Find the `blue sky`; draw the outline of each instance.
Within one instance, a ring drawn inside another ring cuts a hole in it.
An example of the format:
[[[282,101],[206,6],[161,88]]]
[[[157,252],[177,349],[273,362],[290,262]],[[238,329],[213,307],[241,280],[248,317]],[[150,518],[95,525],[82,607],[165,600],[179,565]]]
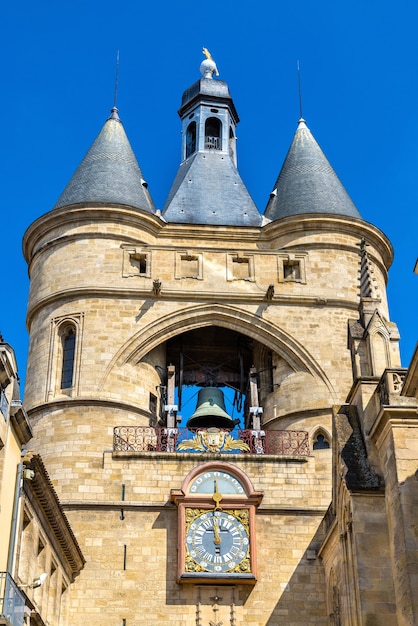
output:
[[[0,313],[0,332],[15,349],[22,379],[25,373],[27,345],[25,318],[28,287],[27,269],[20,249],[23,233],[33,220],[51,209],[108,116],[113,100],[116,54],[120,51],[118,102],[120,115],[157,207],[161,209],[180,162],[180,123],[177,113],[182,92],[198,78],[202,46],[209,48],[220,70],[220,78],[228,82],[241,120],[238,130],[238,170],[262,213],[298,123],[297,60],[301,67],[303,114],[307,123],[364,218],[377,226],[391,239],[396,258],[390,272],[388,289],[391,318],[400,328],[402,361],[407,366],[417,340],[418,277],[412,273],[417,256],[418,156],[417,78],[418,58],[417,33],[418,5],[413,1],[351,0],[282,2],[262,0],[245,8],[242,2],[202,3],[89,0],[17,2],[4,5],[1,22],[3,110],[1,163],[2,183],[2,293]]]

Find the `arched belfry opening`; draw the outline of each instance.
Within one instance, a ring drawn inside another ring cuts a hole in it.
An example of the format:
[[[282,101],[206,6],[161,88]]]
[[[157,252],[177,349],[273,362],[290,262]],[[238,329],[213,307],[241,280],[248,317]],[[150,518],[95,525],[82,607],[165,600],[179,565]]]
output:
[[[222,150],[222,124],[220,119],[216,117],[210,117],[206,119],[205,126],[205,148],[208,149],[218,150]]]
[[[197,129],[196,122],[192,121],[188,126],[186,132],[186,159],[196,151],[196,145]]]
[[[258,342],[243,334],[224,327],[216,326],[209,326],[188,331],[178,335],[166,342],[166,371],[161,373],[164,378],[162,388],[166,396],[164,404],[169,407],[174,404],[177,412],[182,418],[182,425],[192,428],[203,427],[215,427],[232,429],[237,425],[242,428],[253,427],[254,421],[250,411],[259,404],[258,398],[259,382],[258,369],[264,369],[271,366],[271,358],[268,351],[257,350]],[[260,360],[260,354],[265,354],[265,363],[255,363]]]

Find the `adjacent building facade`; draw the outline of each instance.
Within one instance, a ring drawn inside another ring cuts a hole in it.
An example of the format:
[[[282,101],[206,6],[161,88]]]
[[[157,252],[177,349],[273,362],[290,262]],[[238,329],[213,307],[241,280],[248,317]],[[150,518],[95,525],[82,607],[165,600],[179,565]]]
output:
[[[83,567],[84,559],[40,456],[27,448],[30,444],[32,432],[27,415],[20,398],[19,381],[14,351],[1,337],[0,346],[0,408],[2,418],[0,422],[0,526],[1,530],[0,553],[0,623],[9,626],[41,626],[45,624],[68,624],[68,600],[70,585]]]
[[[102,624],[126,626],[148,624],[361,625],[415,624],[418,611],[415,598],[417,539],[412,510],[417,499],[416,372],[400,369],[397,328],[389,318],[386,296],[387,271],[392,261],[392,245],[380,230],[363,219],[302,119],[261,216],[238,173],[235,134],[239,119],[227,83],[214,77],[217,67],[207,52],[200,79],[184,92],[179,113],[182,125],[183,159],[162,212],[156,208],[115,108],[53,209],[34,222],[25,233],[24,246],[31,282],[27,317],[30,337],[25,403],[33,432],[31,448],[41,455],[87,563],[71,586],[65,618],[51,617],[50,624]]]

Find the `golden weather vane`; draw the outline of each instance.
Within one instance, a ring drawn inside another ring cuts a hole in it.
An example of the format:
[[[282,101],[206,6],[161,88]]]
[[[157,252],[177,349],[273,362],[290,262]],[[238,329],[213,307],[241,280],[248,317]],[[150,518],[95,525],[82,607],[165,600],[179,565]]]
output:
[[[216,63],[213,59],[211,54],[207,48],[205,47],[203,47],[202,51],[205,56],[207,60],[212,61],[213,63],[212,73],[214,72],[216,76],[219,76],[219,72],[217,68]]]

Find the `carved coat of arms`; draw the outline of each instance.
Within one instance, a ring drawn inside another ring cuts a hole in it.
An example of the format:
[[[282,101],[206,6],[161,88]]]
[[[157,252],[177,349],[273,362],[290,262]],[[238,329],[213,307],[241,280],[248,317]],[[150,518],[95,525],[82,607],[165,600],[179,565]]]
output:
[[[217,428],[209,428],[204,430],[198,430],[192,439],[180,442],[177,447],[178,450],[191,450],[207,452],[221,452],[237,450],[246,451],[250,451],[248,444],[239,439],[235,439],[231,436],[229,431],[221,430]]]

